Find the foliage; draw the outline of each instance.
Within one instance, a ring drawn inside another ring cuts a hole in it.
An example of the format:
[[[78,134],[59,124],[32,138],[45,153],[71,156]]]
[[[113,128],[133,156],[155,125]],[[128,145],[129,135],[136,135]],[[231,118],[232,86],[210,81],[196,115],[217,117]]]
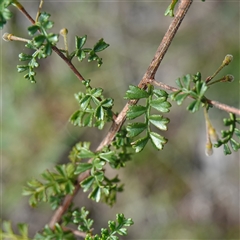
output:
[[[122,235],[120,236],[127,235],[127,229],[124,227],[127,227],[133,225],[133,222],[131,218],[127,219],[125,217],[123,214],[117,214],[116,217],[117,222],[113,221],[109,221],[108,224],[109,229],[103,228],[101,229],[101,233],[100,237],[99,235],[92,236],[89,234],[87,235],[85,239],[88,240],[116,240],[120,239],[115,235],[117,234]]]
[[[230,145],[233,150],[234,151],[238,151],[239,148],[240,150],[240,129],[238,129],[236,125],[239,124],[240,124],[240,118],[236,118],[236,115],[231,113],[229,114],[229,118],[225,118],[223,119],[224,125],[229,127],[229,130],[223,130],[221,131],[222,139],[218,140],[218,142],[213,146],[217,148],[223,145],[224,147],[224,154],[227,155],[231,154],[232,153],[230,148],[229,145],[230,143]],[[238,142],[233,138],[235,134],[238,139]]]
[[[85,192],[89,192],[88,197],[97,202],[101,200],[111,206],[116,202],[117,193],[123,191],[123,185],[117,175],[112,178],[107,177],[106,172],[107,165],[116,170],[126,166],[126,162],[130,161],[133,152],[142,152],[149,140],[157,150],[162,150],[168,140],[157,131],[168,131],[169,118],[163,117],[163,113],[169,113],[171,106],[170,99],[181,105],[185,99],[189,98],[193,99],[186,109],[195,114],[202,106],[205,115],[207,127],[207,143],[212,149],[211,136],[216,136],[215,131],[208,117],[207,112],[212,106],[205,95],[211,85],[220,82],[230,82],[234,78],[229,75],[214,81],[210,82],[220,70],[232,61],[232,55],[227,55],[219,69],[211,76],[203,80],[200,71],[194,75],[188,74],[176,80],[178,88],[169,94],[161,89],[155,89],[149,82],[141,88],[136,86],[130,85],[125,95],[125,99],[129,100],[128,105],[128,110],[126,114],[127,127],[120,125],[110,143],[94,151],[90,149],[91,142],[79,142],[72,149],[69,156],[70,162],[66,164],[56,165],[53,171],[45,170],[41,175],[43,180],[31,179],[23,189],[23,195],[30,195],[29,204],[34,207],[40,202],[48,202],[53,210],[57,209],[62,203],[66,196],[73,196],[79,187]],[[61,32],[65,41],[65,50],[58,49],[57,45],[59,38],[58,34],[47,32],[55,25],[50,19],[50,14],[45,12],[39,12],[35,23],[27,29],[32,39],[27,41],[26,48],[33,50],[33,54],[19,53],[19,59],[29,63],[17,66],[18,72],[28,72],[23,76],[31,82],[36,82],[35,75],[35,70],[39,65],[38,60],[43,59],[51,55],[53,50],[57,50],[66,57],[65,62],[70,65],[72,60],[75,56],[80,62],[87,57],[88,62],[96,61],[99,67],[104,63],[98,54],[109,46],[102,38],[91,48],[85,47],[87,36],[75,37],[75,50],[69,54],[66,38],[67,30]],[[75,224],[80,232],[86,234],[85,240],[115,240],[119,239],[117,235],[127,235],[127,228],[133,224],[132,218],[127,219],[123,214],[116,214],[116,221],[108,221],[108,228],[101,228],[101,235],[94,235],[92,228],[94,221],[88,217],[89,213],[83,206],[80,210],[71,203],[60,220],[51,227],[47,224],[42,231],[36,234],[35,239],[64,239],[69,240],[76,239],[73,231],[64,227],[70,224]],[[90,80],[82,80],[85,90],[75,95],[80,108],[70,117],[70,121],[74,126],[85,127],[95,127],[102,130],[107,122],[113,122],[113,126],[118,126],[119,123],[115,121],[118,116],[112,111],[113,105],[113,99],[104,97],[102,88],[93,88],[90,84]],[[240,130],[236,127],[240,120],[231,112],[228,119],[224,119],[224,124],[230,130],[222,130],[222,139],[217,141],[214,147],[224,146],[224,154],[231,154],[230,146],[235,152],[240,148],[240,144],[234,137],[240,138]],[[13,232],[10,222],[3,222],[3,229],[0,233],[1,237],[19,240],[28,239],[28,228],[26,224],[18,224],[19,236]],[[11,18],[11,12],[6,8],[12,4],[22,11],[22,6],[16,1],[5,0],[0,2],[0,29]],[[174,16],[174,9],[178,0],[173,0],[167,9],[165,15]]]
[[[27,224],[25,224],[19,223],[17,227],[18,229],[19,235],[15,234],[13,230],[10,222],[8,221],[4,221],[2,224],[2,229],[0,229],[0,238],[3,239],[26,240],[30,240],[30,238],[28,236],[28,228]],[[3,229],[4,231],[1,230]]]
[[[116,201],[116,193],[123,191],[123,185],[119,185],[120,181],[117,175],[112,180],[105,176],[104,171],[104,166],[108,163],[113,168],[119,168],[125,166],[124,162],[127,161],[121,157],[126,155],[123,153],[116,154],[116,152],[112,151],[108,148],[104,148],[101,152],[93,153],[89,148],[91,144],[84,142],[86,143],[78,143],[74,148],[70,155],[70,159],[74,162],[78,163],[75,170],[74,174],[77,175],[87,171],[89,172],[89,176],[79,183],[80,184],[84,192],[88,191],[92,189],[88,197],[98,202],[99,202],[101,198],[107,203],[111,205]],[[81,161],[87,158],[91,158],[91,161],[85,162]]]
[[[91,219],[87,219],[87,217],[89,213],[83,206],[81,209],[81,211],[75,211],[72,213],[73,219],[73,223],[78,224],[78,230],[82,232],[89,233],[93,232],[92,231],[91,227],[92,227],[94,221]]]
[[[47,224],[44,228],[42,232],[43,233],[37,233],[34,238],[34,239],[39,240],[56,240],[60,239],[69,240],[76,240],[76,239],[74,235],[71,231],[66,231],[57,223],[56,222],[54,229],[51,229]]]
[[[41,175],[44,180],[44,182],[39,181],[35,179],[27,182],[28,186],[24,187],[23,191],[23,195],[31,195],[29,200],[29,204],[34,207],[36,206],[38,202],[50,202],[55,209],[56,207],[56,197],[62,199],[59,197],[68,194],[72,194],[74,190],[74,183],[77,177],[74,175],[75,169],[75,165],[71,163],[67,164],[57,165],[54,172],[47,170]]]
[[[71,116],[70,121],[73,125],[83,127],[97,127],[100,129],[102,129],[107,121],[111,121],[112,119],[112,114],[113,116],[111,109],[113,105],[113,99],[109,98],[105,98],[102,94],[103,90],[102,88],[92,88],[90,85],[90,80],[84,80],[83,83],[86,88],[86,93],[80,92],[77,94],[75,94],[75,98],[76,98],[80,106],[79,110],[78,110]]]
[[[169,119],[165,118],[161,115],[151,114],[151,109],[153,108],[158,111],[163,112],[169,112],[170,110],[171,104],[167,101],[168,95],[164,90],[160,90],[154,89],[154,87],[148,84],[148,90],[146,91],[135,86],[130,85],[129,89],[126,93],[125,98],[132,100],[135,99],[146,99],[146,103],[144,106],[140,105],[134,105],[130,106],[127,115],[127,119],[131,120],[143,115],[144,117],[144,122],[139,122],[129,123],[127,127],[128,134],[127,135],[128,137],[132,138],[137,136],[146,130],[146,135],[133,142],[132,143],[133,147],[137,153],[143,150],[149,140],[151,140],[152,144],[157,148],[155,149],[161,150],[166,142],[167,144],[167,139],[152,130],[151,130],[150,126],[153,125],[159,129],[165,131],[167,130],[167,124],[169,123]]]
[[[88,54],[88,62],[95,61],[97,61],[99,68],[102,64],[102,58],[100,58],[97,54],[97,52],[100,52],[107,48],[109,45],[102,39],[101,39],[96,43],[92,49],[90,48],[83,48],[83,47],[85,44],[87,39],[87,35],[80,37],[76,36],[75,40],[75,44],[76,50],[71,53],[70,55],[70,59],[72,59],[75,55],[79,61],[82,61],[85,57],[86,59],[86,54]]]
[[[210,77],[209,76],[205,82],[202,78],[200,71],[193,75],[188,74],[176,80],[176,83],[179,88],[177,91],[170,93],[170,98],[175,101],[180,106],[186,98],[190,98],[195,99],[188,105],[187,110],[193,113],[197,111],[202,107],[206,107],[208,110],[211,106],[207,100],[205,96],[206,92],[211,85],[221,82],[232,82],[234,78],[232,75],[226,75],[221,78],[214,81],[210,82],[223,67],[227,65],[232,61],[233,57],[228,54],[224,59],[222,64],[218,70]],[[216,132],[215,134],[215,130],[212,126],[208,127],[207,134],[211,138],[212,135],[213,140],[217,140],[217,144],[212,145],[217,148],[223,145],[224,146],[223,150],[225,155],[231,154],[232,153],[228,144],[229,143],[233,150],[237,152],[240,147],[240,142],[235,140],[233,137],[234,133],[239,139],[239,130],[236,126],[237,123],[239,123],[239,118],[236,118],[235,114],[230,113],[230,119],[223,119],[224,125],[230,128],[228,131],[224,130],[221,131],[223,139],[218,141]],[[211,155],[212,147],[211,139],[207,139],[206,150],[207,155]],[[206,119],[207,125],[211,124],[209,119]]]
[[[181,105],[184,100],[188,97],[190,97],[194,99],[187,108],[188,111],[194,112],[198,111],[201,105],[204,105],[204,95],[208,88],[205,82],[201,78],[201,73],[198,72],[197,74],[191,76],[190,74],[183,76],[182,81],[179,77],[176,81],[177,86],[181,89],[177,91],[170,94],[171,99],[177,102],[178,105]]]
[[[28,28],[28,32],[31,37],[33,37],[25,46],[30,49],[34,49],[35,50],[31,55],[23,53],[19,54],[19,61],[29,61],[28,64],[20,65],[17,66],[18,72],[23,72],[27,71],[27,74],[24,75],[24,79],[25,78],[31,81],[30,82],[34,83],[36,82],[35,78],[36,72],[33,70],[39,66],[37,59],[45,58],[51,55],[53,47],[56,45],[59,39],[59,34],[50,33],[46,32],[54,26],[54,22],[49,20],[50,14],[44,12],[40,13],[36,23]],[[86,34],[84,37],[80,37],[76,36],[75,44],[77,49],[71,53],[68,57],[70,62],[73,57],[77,57],[78,60],[81,61],[85,58],[87,53],[89,55],[88,60],[89,62],[93,61],[97,61],[99,67],[103,64],[102,59],[96,54],[106,49],[109,45],[102,38],[95,44],[93,48],[83,48],[87,39]],[[34,37],[32,36],[37,35]]]
[[[11,19],[12,15],[12,14],[8,8],[8,6],[14,1],[12,0],[1,0],[0,5],[0,29],[3,29],[3,26],[6,24],[7,20]]]
[[[40,33],[35,36],[35,37],[25,45],[27,48],[36,50],[35,51],[35,52],[31,55],[23,53],[19,54],[19,60],[22,61],[29,61],[28,64],[23,65],[19,65],[17,66],[18,72],[23,72],[27,71],[27,74],[24,75],[24,78],[28,79],[32,83],[36,82],[35,77],[36,73],[33,68],[38,68],[39,64],[36,59],[41,59],[51,55],[52,53],[52,46],[56,45],[57,42],[59,37],[58,34],[51,33],[47,33],[48,30],[52,28],[54,23],[53,22],[49,20],[50,16],[50,14],[43,12],[45,13],[41,13],[36,23],[28,28],[28,32],[30,36],[34,36],[38,31]]]

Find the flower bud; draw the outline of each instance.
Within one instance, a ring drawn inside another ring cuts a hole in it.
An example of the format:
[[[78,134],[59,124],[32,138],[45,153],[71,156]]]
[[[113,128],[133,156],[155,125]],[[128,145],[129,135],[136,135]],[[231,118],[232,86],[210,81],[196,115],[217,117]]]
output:
[[[2,37],[3,40],[8,42],[12,40],[11,39],[12,34],[6,33],[4,33]]]
[[[229,74],[227,76],[226,74],[227,82],[233,82],[234,80],[234,76]]]
[[[64,28],[60,30],[60,34],[63,36],[66,36],[68,34],[68,30],[65,28]]]
[[[233,60],[233,56],[229,54],[228,53],[225,57],[224,61],[223,59],[223,64],[226,65],[227,65]]]
[[[213,154],[212,143],[211,142],[207,142],[205,148],[205,153],[207,156],[211,156]]]

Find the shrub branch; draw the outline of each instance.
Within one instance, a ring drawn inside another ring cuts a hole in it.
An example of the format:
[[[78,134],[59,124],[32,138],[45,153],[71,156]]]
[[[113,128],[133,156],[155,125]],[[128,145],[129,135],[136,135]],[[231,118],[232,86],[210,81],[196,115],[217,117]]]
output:
[[[176,15],[170,25],[155,54],[153,59],[148,68],[141,81],[139,82],[138,87],[145,89],[148,82],[149,84],[149,79],[154,79],[156,73],[158,68],[172,41],[178,29],[188,10],[192,3],[192,0],[182,0],[179,5]],[[119,114],[113,122],[111,127],[106,136],[96,149],[96,151],[100,151],[103,147],[109,145],[113,140],[123,124],[126,118],[126,114],[130,105],[135,105],[139,101],[135,100],[132,100],[127,103]],[[89,172],[85,172],[80,174],[78,178],[78,183],[76,184],[74,193],[71,195],[67,195],[64,200],[62,205],[56,210],[50,221],[49,226],[54,229],[55,223],[60,221],[63,214],[68,208],[74,197],[80,188],[79,184],[81,181],[89,176]],[[89,161],[91,162],[91,158]]]
[[[240,115],[240,109],[238,109],[234,107],[224,104],[214,100],[212,100],[205,98],[205,99],[209,105],[211,105],[219,109],[227,112],[232,113],[239,115]],[[150,79],[149,82],[150,83],[160,87],[166,90],[171,90],[169,91],[175,92],[179,91],[179,89],[175,87],[173,87],[161,82],[159,82],[153,79]]]

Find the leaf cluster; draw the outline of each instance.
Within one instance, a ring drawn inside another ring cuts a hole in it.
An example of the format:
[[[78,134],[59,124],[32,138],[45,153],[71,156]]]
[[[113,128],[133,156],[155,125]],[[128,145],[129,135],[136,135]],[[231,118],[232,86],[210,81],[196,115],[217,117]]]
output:
[[[0,5],[0,30],[4,28],[2,27],[6,24],[7,20],[9,20],[12,16],[12,14],[8,8],[8,6],[14,1],[12,0],[1,0]]]
[[[101,152],[93,153],[89,148],[91,144],[84,142],[86,143],[78,143],[73,149],[70,155],[70,158],[72,161],[77,163],[76,168],[74,174],[78,175],[87,171],[89,171],[89,176],[83,180],[80,184],[84,192],[85,192],[91,189],[91,193],[87,196],[97,202],[99,202],[101,198],[107,203],[111,206],[116,200],[116,193],[123,190],[123,185],[119,185],[120,181],[117,176],[112,179],[106,178],[104,171],[104,167],[107,163],[114,168],[118,168],[122,166],[121,161],[116,153],[108,148],[104,148]],[[90,159],[92,160],[84,163],[84,159]]]
[[[179,90],[170,94],[170,98],[175,101],[176,101],[178,105],[181,105],[186,98],[190,97],[194,99],[189,105],[187,108],[190,112],[194,112],[198,111],[201,105],[204,105],[204,95],[208,88],[207,84],[201,78],[201,72],[200,74],[199,72],[194,75],[186,74],[188,75],[183,76],[183,78],[178,78],[176,81],[177,86],[180,88]]]
[[[19,72],[23,72],[27,71],[27,74],[24,75],[24,78],[28,79],[32,83],[36,82],[35,77],[36,73],[33,68],[37,68],[39,65],[37,59],[41,59],[51,55],[52,53],[52,46],[56,45],[57,42],[59,37],[58,34],[50,33],[46,32],[52,28],[54,23],[53,22],[49,20],[50,16],[50,14],[43,12],[45,13],[41,13],[36,23],[28,28],[28,32],[30,36],[33,36],[32,40],[28,42],[25,46],[30,49],[34,49],[36,51],[35,52],[31,54],[32,55],[23,53],[19,54],[19,60],[22,61],[28,61],[28,64],[20,65],[17,66],[18,73]],[[35,33],[39,33],[34,38]]]
[[[61,196],[68,194],[72,194],[74,190],[74,184],[77,178],[75,174],[74,175],[75,170],[75,166],[72,162],[68,164],[58,165],[55,167],[55,171],[49,172],[51,171],[47,170],[43,173],[41,175],[44,181],[40,181],[35,179],[28,181],[26,186],[23,189],[23,195],[31,195],[29,200],[29,204],[34,207],[36,206],[38,202],[50,202],[54,210],[60,203]]]
[[[62,228],[57,222],[54,227],[54,229],[52,229],[47,225],[46,225],[41,233],[37,233],[34,238],[34,240],[63,240],[61,239],[68,240],[76,240],[75,236],[74,235],[71,231],[67,231]]]
[[[131,100],[135,99],[139,100],[140,99],[145,99],[145,105],[131,105],[127,113],[127,119],[132,120],[144,115],[144,122],[137,122],[129,123],[126,128],[128,132],[127,137],[133,138],[144,132],[146,132],[145,136],[140,138],[137,140],[131,143],[136,152],[139,152],[143,150],[149,140],[150,140],[157,150],[161,150],[166,142],[167,144],[167,139],[161,135],[151,130],[150,126],[152,125],[163,131],[167,130],[167,124],[169,123],[169,119],[164,117],[159,114],[151,114],[152,108],[160,112],[164,112],[165,113],[170,111],[171,104],[167,101],[168,93],[163,90],[154,89],[154,86],[148,85],[147,91],[143,90],[136,86],[130,85],[129,89],[126,93],[125,98]]]
[[[114,221],[108,221],[108,228],[110,229],[104,228],[101,229],[101,233],[100,237],[97,233],[95,236],[91,236],[91,234],[88,234],[85,239],[86,240],[118,240],[119,238],[120,237],[116,236],[117,234],[123,236],[127,235],[127,231],[126,227],[128,227],[134,224],[134,223],[131,218],[126,219],[124,215],[125,214],[117,214],[116,217],[116,222]]]
[[[223,130],[221,131],[222,139],[218,140],[218,142],[213,146],[217,148],[223,145],[224,148],[223,149],[225,155],[228,155],[232,153],[230,148],[229,145],[230,145],[233,151],[238,151],[239,148],[240,150],[240,129],[237,128],[237,124],[240,124],[240,118],[236,118],[236,115],[231,113],[229,114],[229,118],[224,118],[223,121],[225,126],[229,127],[229,130]],[[238,141],[237,141],[233,138],[234,136],[235,135],[238,139]]]
[[[102,58],[99,57],[97,53],[102,51],[108,47],[109,45],[102,39],[101,39],[95,44],[93,48],[84,48],[84,46],[87,40],[87,35],[82,36],[84,37],[80,37],[76,36],[75,39],[75,44],[76,50],[73,51],[70,55],[70,59],[71,59],[75,56],[80,61],[81,61],[86,58],[87,54],[88,56],[88,62],[95,61],[97,61],[98,65],[99,68],[102,64],[103,63]]]
[[[113,99],[109,98],[105,98],[102,93],[103,93],[103,89],[101,88],[92,88],[90,85],[90,80],[84,80],[83,83],[84,84],[86,88],[86,92],[80,92],[74,95],[79,104],[80,105],[78,110],[70,117],[70,121],[73,125],[83,127],[97,127],[100,129],[102,129],[107,121],[111,121],[112,119],[113,114],[112,113]]]
[[[27,224],[19,223],[17,226],[19,234],[15,234],[12,228],[11,224],[12,223],[8,221],[4,221],[2,224],[2,228],[0,228],[0,239],[6,239],[23,240],[30,240],[30,238],[28,236],[28,226]]]
[[[89,233],[91,233],[92,229],[91,230],[94,221],[91,219],[87,218],[89,214],[89,211],[86,210],[85,207],[82,207],[80,211],[77,211],[77,210],[72,213],[73,219],[73,223],[78,225],[78,230],[82,232]]]

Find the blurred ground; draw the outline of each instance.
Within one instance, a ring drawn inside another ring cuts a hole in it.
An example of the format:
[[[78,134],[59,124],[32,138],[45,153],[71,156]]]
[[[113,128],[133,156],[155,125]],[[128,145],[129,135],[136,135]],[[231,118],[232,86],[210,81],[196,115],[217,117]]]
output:
[[[211,157],[205,157],[205,125],[202,111],[192,114],[186,111],[186,104],[180,107],[173,103],[172,111],[165,116],[170,117],[169,131],[164,135],[170,140],[163,151],[157,152],[150,145],[142,153],[135,155],[133,160],[120,173],[121,180],[126,183],[125,192],[119,194],[118,202],[113,208],[87,200],[86,194],[80,193],[75,201],[80,207],[86,205],[95,220],[96,232],[107,225],[107,220],[115,218],[116,213],[121,212],[133,219],[135,223],[129,230],[128,239],[239,239],[239,153],[234,153],[230,156],[224,156],[222,149],[217,149]],[[38,176],[46,168],[51,169],[54,164],[67,161],[68,152],[77,141],[92,141],[93,150],[107,132],[108,126],[101,132],[95,129],[82,129],[74,127],[68,122],[69,117],[78,107],[73,95],[82,89],[82,85],[63,62],[54,53],[49,59],[40,62],[41,66],[37,70],[37,84],[32,84],[23,78],[23,74],[18,74],[15,66],[19,64],[18,54],[25,51],[23,43],[9,42],[1,42],[2,98],[2,170],[3,198],[2,219],[11,219],[14,224],[21,222],[29,223],[32,234],[48,222],[52,213],[47,206],[42,205],[37,209],[30,209],[27,198],[21,196],[22,186],[30,179]],[[57,32],[64,27],[68,28],[70,48],[74,49],[74,36],[88,35],[87,46],[91,46],[102,37],[111,46],[101,54],[104,63],[99,70],[96,63],[74,62],[84,77],[92,80],[93,87],[103,87],[106,96],[115,98],[115,111],[119,112],[126,102],[123,98],[129,84],[137,84],[145,72],[163,36],[171,21],[171,17],[164,17],[164,13],[169,3],[164,1],[90,1],[86,2],[76,1],[45,1],[43,10],[51,13],[51,18],[55,23],[53,32]],[[201,72],[204,78],[212,74],[221,63],[226,54],[232,54],[235,60],[219,74],[222,75],[229,73],[235,76],[235,81],[231,84],[220,84],[209,90],[207,97],[239,108],[239,93],[240,3],[231,1],[194,1],[159,69],[155,79],[173,86],[177,78],[189,73]],[[28,38],[28,33],[24,30],[30,23],[19,13],[11,9],[16,14],[1,33],[8,32],[15,35]],[[213,108],[209,115],[219,132],[223,127],[222,118],[228,114]],[[22,2],[33,17],[38,7],[38,1]],[[58,46],[63,47],[62,38]]]

